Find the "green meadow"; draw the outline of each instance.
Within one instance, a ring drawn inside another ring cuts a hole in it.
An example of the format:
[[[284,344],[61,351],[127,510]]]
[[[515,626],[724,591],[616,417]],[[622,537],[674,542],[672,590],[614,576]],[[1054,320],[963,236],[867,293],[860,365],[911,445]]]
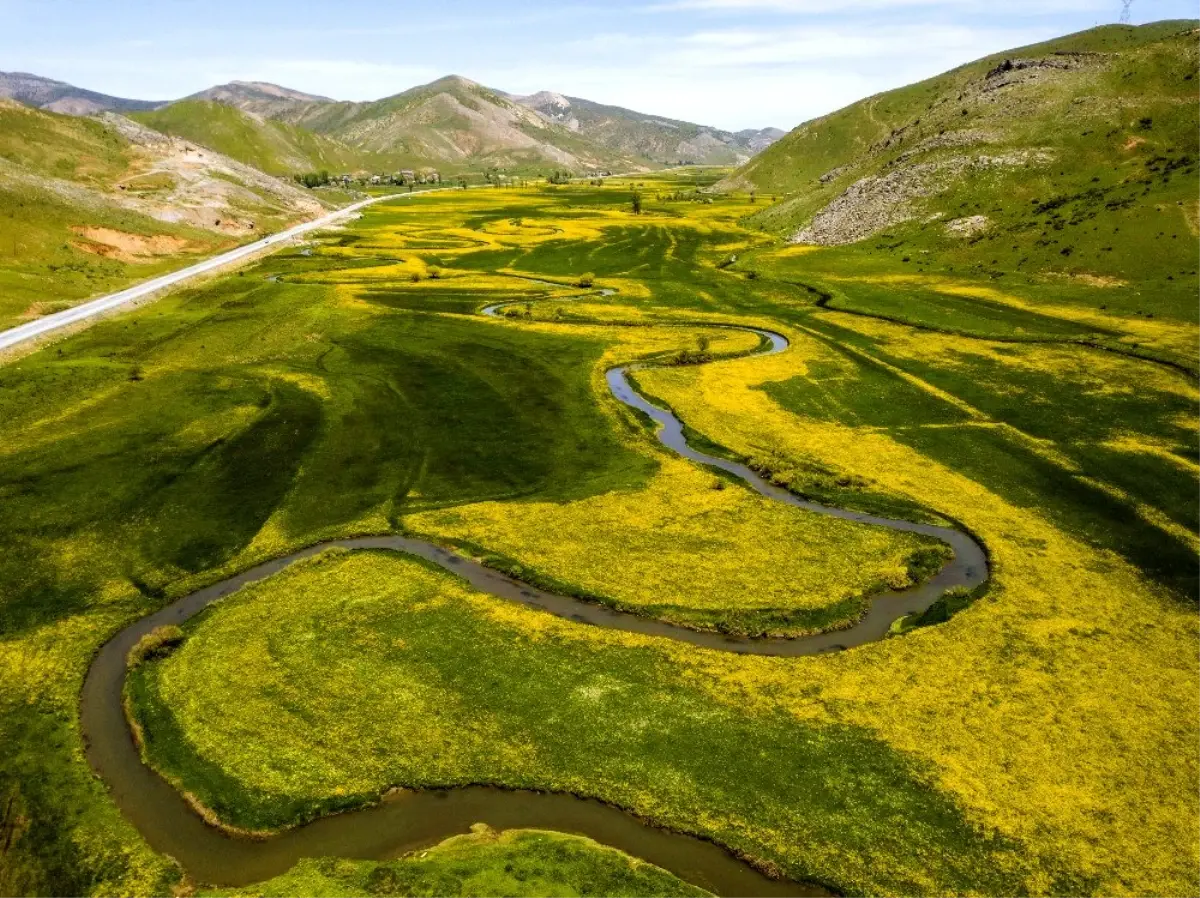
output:
[[[944,622],[836,655],[797,659],[744,657],[582,625],[488,598],[446,573],[392,552],[329,553],[221,601],[186,625],[181,647],[136,669],[127,686],[151,764],[229,825],[272,830],[373,801],[390,788],[487,783],[597,797],[662,826],[706,837],[772,870],[854,894],[1044,894],[1185,893],[1196,888],[1195,656],[1197,435],[1195,280],[1137,260],[1066,280],[1049,254],[1000,279],[975,264],[1012,267],[980,243],[929,254],[850,247],[793,248],[758,228],[763,198],[694,192],[723,174],[686,172],[571,186],[451,191],[369,208],[360,220],[234,274],[96,324],[0,368],[0,409],[9,432],[0,455],[0,815],[0,893],[160,893],[195,882],[144,843],[91,774],[79,744],[78,691],[92,654],[117,630],[171,600],[265,560],[331,537],[413,531],[626,609],[717,628],[765,609],[842,626],[880,584],[905,585],[925,544],[894,533],[778,507],[661,449],[644,423],[609,397],[602,378],[610,365],[693,350],[705,334],[716,356],[744,354],[754,343],[718,324],[766,326],[789,336],[786,353],[639,371],[639,386],[676,411],[694,433],[809,498],[915,519],[957,521],[987,547],[993,568],[988,591]],[[506,833],[387,863],[315,859],[245,894],[693,894],[687,886],[626,856],[560,836]],[[1176,228],[1165,252],[1174,272],[1194,269],[1196,235]],[[511,302],[512,316],[483,318],[481,308]]]

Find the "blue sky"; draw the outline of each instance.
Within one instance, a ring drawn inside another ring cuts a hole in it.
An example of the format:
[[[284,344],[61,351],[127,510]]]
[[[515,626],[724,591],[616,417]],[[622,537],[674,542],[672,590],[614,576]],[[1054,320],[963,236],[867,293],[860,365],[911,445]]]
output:
[[[0,70],[32,72],[116,95],[150,99],[172,99],[228,80],[265,80],[340,99],[375,99],[453,72],[515,94],[549,90],[731,129],[771,125],[787,128],[873,93],[921,79],[983,55],[1118,19],[1121,0],[619,0],[612,2],[484,2],[363,0],[311,3],[294,0],[0,0]],[[1196,0],[1133,0],[1132,22],[1196,16]]]

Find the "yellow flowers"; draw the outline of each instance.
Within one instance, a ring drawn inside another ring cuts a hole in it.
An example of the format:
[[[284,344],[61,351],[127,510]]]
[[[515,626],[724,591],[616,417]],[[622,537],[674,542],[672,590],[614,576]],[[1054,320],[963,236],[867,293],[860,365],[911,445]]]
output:
[[[467,540],[516,559],[538,571],[623,607],[694,626],[743,629],[746,612],[777,617],[773,632],[801,632],[856,616],[862,606],[857,599],[883,585],[906,586],[905,559],[926,541],[909,534],[832,519],[768,501],[740,487],[713,489],[713,477],[689,462],[664,455],[658,473],[647,489],[626,493],[610,493],[573,502],[503,502],[474,504],[409,516],[406,526],[436,539]],[[787,625],[788,616],[812,619],[810,625]]]
[[[805,359],[816,347],[801,345],[795,354],[642,374],[648,389],[670,402],[686,422],[731,448],[751,454],[766,443],[790,455],[870,478],[879,489],[914,498],[961,521],[981,537],[991,552],[994,584],[988,597],[946,624],[803,665],[805,675],[784,677],[770,665],[760,663],[752,673],[723,662],[712,665],[712,675],[747,697],[775,689],[799,716],[828,715],[869,728],[890,744],[928,762],[932,780],[952,793],[978,823],[1020,840],[1052,866],[1063,862],[1095,881],[1101,894],[1184,893],[1196,887],[1200,767],[1197,762],[1197,625],[1195,612],[1167,596],[1120,558],[1071,538],[1033,508],[1019,506],[873,428],[844,426],[796,416],[783,410],[761,390],[762,384],[806,373]],[[890,349],[903,348],[904,330],[893,327]],[[820,690],[817,703],[805,692]],[[929,340],[935,353],[942,338]]]

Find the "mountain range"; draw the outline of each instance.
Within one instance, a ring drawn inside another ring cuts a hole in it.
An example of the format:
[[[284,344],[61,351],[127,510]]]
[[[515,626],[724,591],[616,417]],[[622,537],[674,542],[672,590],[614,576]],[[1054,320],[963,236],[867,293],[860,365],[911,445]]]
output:
[[[25,105],[63,114],[76,115],[87,115],[105,111],[126,112],[154,109],[162,103],[121,98],[76,87],[66,83],[27,73],[0,73],[0,98],[10,99]]]
[[[168,103],[120,99],[25,73],[0,74],[0,96],[52,111],[83,115],[109,110],[133,115],[144,125],[205,146],[277,175],[324,168],[338,170],[436,167],[451,171],[492,167],[517,170],[560,168],[574,171],[651,169],[678,162],[727,165],[743,163],[785,134],[777,128],[731,132],[545,91],[522,97],[492,89],[455,74],[374,102],[339,101],[262,82],[233,81]]]

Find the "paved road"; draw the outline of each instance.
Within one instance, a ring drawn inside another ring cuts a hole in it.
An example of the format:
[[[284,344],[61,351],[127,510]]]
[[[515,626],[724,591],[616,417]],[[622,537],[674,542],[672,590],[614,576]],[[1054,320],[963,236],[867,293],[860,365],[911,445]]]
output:
[[[0,351],[22,344],[53,331],[93,317],[161,290],[214,270],[315,229],[322,228],[342,219],[371,204],[394,199],[410,197],[452,188],[436,188],[424,191],[375,197],[355,203],[326,215],[190,266],[109,295],[103,296],[66,310],[45,316],[22,325],[0,332]]]

